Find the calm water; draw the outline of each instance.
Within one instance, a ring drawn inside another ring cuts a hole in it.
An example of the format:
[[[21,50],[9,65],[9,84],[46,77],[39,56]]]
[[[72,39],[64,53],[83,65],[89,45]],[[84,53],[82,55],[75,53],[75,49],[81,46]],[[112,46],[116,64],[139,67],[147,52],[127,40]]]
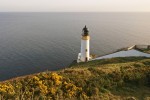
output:
[[[78,54],[80,50],[80,36],[83,28],[85,24],[87,25],[90,30],[91,40],[91,53],[93,54],[102,55],[113,51],[120,48],[136,44],[150,44],[150,13],[0,13],[0,80],[3,80],[18,76],[40,72],[47,70],[57,70],[63,68],[69,64],[75,59],[76,59]]]

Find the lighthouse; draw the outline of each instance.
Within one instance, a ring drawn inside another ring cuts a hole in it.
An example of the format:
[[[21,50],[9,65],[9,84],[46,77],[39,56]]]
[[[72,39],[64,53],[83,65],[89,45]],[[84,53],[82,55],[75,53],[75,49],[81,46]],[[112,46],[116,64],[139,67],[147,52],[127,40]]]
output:
[[[78,63],[81,62],[86,62],[90,60],[90,40],[89,31],[87,27],[85,26],[82,31],[81,40],[81,49],[79,55],[78,53],[78,57],[77,61]]]

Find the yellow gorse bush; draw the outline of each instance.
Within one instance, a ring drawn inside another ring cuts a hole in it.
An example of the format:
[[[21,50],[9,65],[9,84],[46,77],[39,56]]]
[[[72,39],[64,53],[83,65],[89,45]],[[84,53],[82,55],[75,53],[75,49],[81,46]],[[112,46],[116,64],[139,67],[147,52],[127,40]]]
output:
[[[57,90],[53,87],[51,88],[50,89],[50,93],[53,95],[55,95]]]
[[[35,81],[39,81],[39,78],[37,76],[33,76],[33,78]]]
[[[76,93],[83,90],[81,89],[83,88],[78,87],[75,85],[71,83],[64,82],[64,90],[66,90],[69,96],[70,97],[75,96]]]
[[[44,81],[40,80],[41,79],[37,76],[34,76],[33,79],[35,83],[37,86],[38,87],[39,87],[41,93],[46,95],[48,93],[48,89],[46,85],[44,85]]]
[[[138,87],[144,87],[145,91],[141,92],[142,93],[148,93],[150,92],[146,92],[149,90],[145,88],[150,86],[149,77],[150,79],[150,59],[144,58],[145,60],[140,61],[140,60],[134,58],[136,62],[132,62],[129,60],[127,60],[131,58],[116,58],[116,60],[104,60],[104,62],[98,61],[92,63],[90,61],[88,65],[77,65],[78,68],[72,68],[68,70],[56,72],[44,72],[34,75],[30,75],[26,77],[14,79],[10,80],[11,81],[0,82],[0,100],[71,100],[75,99],[88,100],[94,99],[101,100],[106,99],[104,98],[112,95],[108,94],[112,91],[109,91],[117,88],[118,89],[119,88],[127,93],[135,95],[139,89],[143,89]],[[122,59],[121,62],[124,62],[124,59],[130,62],[128,63],[117,63],[117,59]],[[110,64],[110,63],[115,62],[118,64],[112,63],[114,64]],[[109,63],[109,64],[106,64],[106,62]],[[109,72],[110,73],[106,73],[104,72]],[[139,86],[136,88],[134,87]],[[103,65],[98,65],[101,64]],[[85,68],[83,67],[86,66]],[[145,96],[143,99],[144,100]]]
[[[62,76],[61,76],[56,73],[52,73],[48,75],[49,74],[44,73],[31,77],[33,78],[33,82],[32,80],[33,84],[35,84],[35,86],[39,88],[40,92],[41,93],[45,95],[49,93],[53,95],[57,92],[57,89],[51,86],[48,86],[51,84],[48,82],[53,82],[53,84],[55,87],[60,85],[62,82]]]
[[[90,98],[84,93],[82,93],[82,96],[84,100],[86,100]]]
[[[46,94],[48,93],[47,86],[43,85],[45,84],[40,84],[39,86],[41,93]]]
[[[19,82],[15,84],[15,87],[18,89],[20,89],[22,86],[23,85]]]
[[[15,93],[14,88],[10,83],[6,83],[4,84],[0,84],[0,93],[3,94],[7,93],[9,95],[14,95]]]
[[[60,85],[62,82],[62,76],[61,76],[56,73],[52,73],[51,76],[52,81],[53,80],[55,85]]]

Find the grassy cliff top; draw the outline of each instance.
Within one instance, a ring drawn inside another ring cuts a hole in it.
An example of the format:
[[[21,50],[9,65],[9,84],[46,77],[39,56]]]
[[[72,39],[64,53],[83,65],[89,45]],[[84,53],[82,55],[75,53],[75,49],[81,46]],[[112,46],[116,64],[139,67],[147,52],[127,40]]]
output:
[[[61,70],[53,72],[49,71],[23,77],[17,78],[11,80],[5,81],[0,83],[0,98],[3,99],[9,99],[9,98],[18,100],[23,99],[34,99],[38,100],[39,99],[54,99],[52,100],[59,99],[57,100],[67,99],[74,100],[78,99],[85,100],[92,100],[90,99],[97,100],[111,100],[109,99],[118,100],[136,100],[134,99],[141,100],[149,100],[150,98],[150,58],[140,57],[127,57],[123,58],[117,58],[98,60],[92,61],[85,63],[74,64],[72,65],[68,68]]]
[[[136,50],[146,53],[150,54],[150,49],[138,49],[140,48],[136,49]]]

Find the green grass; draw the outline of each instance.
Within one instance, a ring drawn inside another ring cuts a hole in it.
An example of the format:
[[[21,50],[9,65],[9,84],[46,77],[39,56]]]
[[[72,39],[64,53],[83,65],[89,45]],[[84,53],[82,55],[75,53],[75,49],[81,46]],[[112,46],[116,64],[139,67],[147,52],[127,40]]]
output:
[[[150,49],[136,49],[142,52],[150,54]]]
[[[70,67],[74,68],[73,67],[75,68],[80,67],[96,67],[101,65],[110,64],[115,64],[119,63],[120,64],[125,63],[136,62],[148,59],[149,61],[149,58],[145,57],[115,57],[117,58],[112,58],[97,60],[91,61],[84,63],[85,62],[80,63],[76,63],[70,66]]]
[[[16,100],[25,99],[39,99],[43,100],[48,99],[60,100],[64,99],[75,100],[73,99],[84,100],[108,100],[112,99],[113,100],[133,100],[134,98],[140,100],[149,100],[150,96],[150,58],[142,57],[125,57],[123,58],[117,58],[98,60],[92,61],[85,63],[74,64],[72,65],[68,68],[61,70],[53,72],[43,72],[38,74],[32,75],[27,76],[2,82],[0,84],[0,98],[4,99],[18,99]]]

